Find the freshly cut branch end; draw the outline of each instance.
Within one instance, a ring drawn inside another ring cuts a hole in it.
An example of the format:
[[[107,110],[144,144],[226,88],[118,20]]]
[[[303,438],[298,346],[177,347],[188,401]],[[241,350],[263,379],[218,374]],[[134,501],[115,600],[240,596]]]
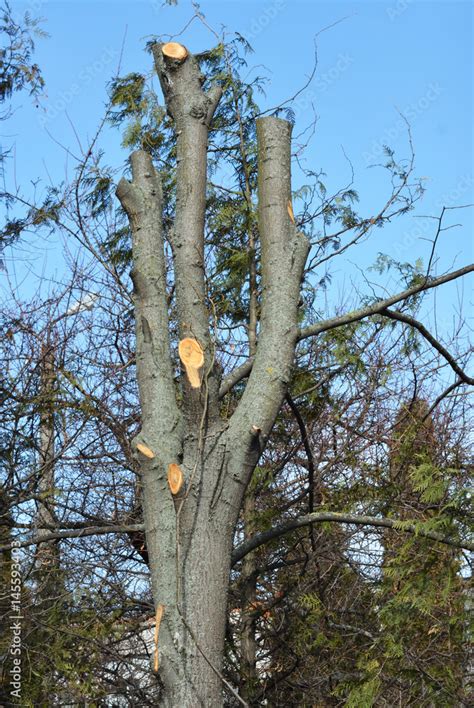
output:
[[[159,655],[158,646],[159,630],[162,618],[164,611],[164,605],[158,604],[156,612],[155,626],[154,643],[155,647],[154,652],[154,672],[157,673],[159,668]]]
[[[167,478],[171,493],[174,495],[178,494],[182,488],[184,481],[183,474],[180,467],[176,463],[171,463],[168,468]]]
[[[291,201],[288,201],[287,210],[288,210],[288,214],[292,223],[295,224],[295,221],[293,209]]]
[[[164,56],[178,61],[183,61],[187,58],[188,54],[188,50],[184,46],[179,43],[174,42],[170,42],[162,45],[162,52]]]
[[[180,359],[185,368],[187,377],[191,386],[194,388],[200,388],[201,384],[200,370],[204,363],[204,354],[201,346],[197,340],[190,338],[185,338],[180,341],[178,350]]]
[[[140,443],[137,443],[136,446],[138,451],[142,454],[149,459],[153,459],[155,458],[155,454],[149,447],[144,444]]]

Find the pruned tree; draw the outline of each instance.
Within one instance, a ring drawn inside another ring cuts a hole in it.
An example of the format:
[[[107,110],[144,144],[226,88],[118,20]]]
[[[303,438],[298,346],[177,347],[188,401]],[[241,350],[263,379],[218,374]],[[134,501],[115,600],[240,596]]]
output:
[[[160,669],[165,699],[172,705],[219,704],[222,689],[220,677],[225,629],[227,592],[233,536],[244,492],[286,393],[296,344],[299,290],[310,242],[296,228],[288,210],[291,205],[291,125],[274,117],[262,118],[257,125],[259,145],[259,220],[262,255],[263,305],[258,349],[245,393],[230,421],[223,421],[219,414],[219,390],[223,380],[211,335],[211,311],[207,296],[204,263],[204,232],[208,129],[222,91],[218,85],[205,92],[198,62],[184,47],[166,44],[154,47],[156,67],[177,135],[176,214],[171,236],[180,340],[191,340],[202,355],[192,376],[184,358],[182,407],[177,406],[170,346],[161,220],[162,208],[160,182],[149,155],[141,151],[132,155],[133,182],[120,182],[117,193],[130,219],[133,242],[133,269],[137,330],[137,365],[143,426],[135,444],[144,443],[154,456],[141,458],[145,526],[153,591],[157,608],[164,606],[159,638]],[[167,475],[170,464],[180,465],[185,484],[175,497],[170,490]]]

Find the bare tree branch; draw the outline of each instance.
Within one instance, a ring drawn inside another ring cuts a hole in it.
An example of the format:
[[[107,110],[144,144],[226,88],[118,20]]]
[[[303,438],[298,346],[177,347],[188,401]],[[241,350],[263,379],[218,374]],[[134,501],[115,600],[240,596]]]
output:
[[[378,314],[383,314],[385,310],[393,305],[406,299],[420,292],[428,290],[456,279],[474,271],[474,263],[436,278],[426,279],[419,283],[386,299],[380,300],[370,305],[339,316],[327,319],[300,330],[298,337],[299,341],[311,336],[315,336],[322,333],[366,318]],[[222,383],[220,391],[220,397],[224,396],[241,380],[248,376],[254,363],[249,359],[231,373]]]
[[[474,379],[466,374],[458,365],[454,357],[448,351],[427,329],[424,325],[414,318],[406,314],[399,311],[383,309],[380,314],[391,319],[407,324],[416,329],[443,357],[463,382],[470,385],[474,385]]]
[[[77,538],[114,533],[119,534],[145,530],[144,524],[133,524],[129,525],[115,526],[110,525],[106,526],[86,526],[80,529],[72,529],[56,531],[47,533],[43,533],[39,536],[6,545],[0,546],[0,551],[7,551],[16,548],[23,548],[47,541],[72,538]]]
[[[300,331],[299,336],[299,341],[308,337],[317,335],[323,332],[361,320],[376,314],[381,314],[385,309],[414,295],[420,292],[428,290],[456,279],[474,271],[474,263],[459,269],[438,277],[430,279],[424,279],[419,283],[386,299],[380,300],[366,307],[358,309],[340,316],[324,320],[308,327]]]
[[[458,541],[433,531],[425,531],[407,521],[403,520],[403,528],[399,527],[400,521],[392,519],[367,516],[346,514],[334,512],[314,512],[294,519],[280,526],[258,534],[248,541],[239,545],[234,551],[232,557],[232,565],[236,564],[248,553],[260,546],[274,539],[291,532],[298,528],[314,523],[330,522],[389,528],[423,537],[457,548],[474,551],[474,543],[466,541]]]
[[[458,379],[449,386],[438,396],[425,415],[424,420],[426,420],[433,412],[442,400],[448,396],[451,392],[460,386],[464,383],[461,379]]]
[[[308,486],[308,513],[314,513],[314,479],[315,469],[314,458],[311,447],[305,422],[295,402],[289,393],[287,393],[286,400],[297,422],[300,431],[302,442],[307,458]],[[311,536],[312,545],[314,541],[313,536]]]
[[[252,368],[254,359],[252,356],[240,366],[233,370],[224,380],[221,385],[219,392],[219,399],[222,399],[235,385],[248,376]]]

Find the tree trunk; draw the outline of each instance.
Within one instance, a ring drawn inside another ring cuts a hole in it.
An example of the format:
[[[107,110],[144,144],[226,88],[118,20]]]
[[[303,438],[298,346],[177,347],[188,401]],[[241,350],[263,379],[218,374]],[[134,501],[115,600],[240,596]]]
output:
[[[233,537],[244,494],[284,398],[291,371],[297,335],[297,310],[302,273],[309,246],[289,216],[291,124],[276,118],[261,118],[257,123],[259,154],[259,233],[262,257],[262,319],[253,368],[244,395],[230,420],[221,418],[219,396],[221,372],[210,330],[211,308],[206,298],[204,232],[208,128],[222,92],[217,85],[204,92],[198,60],[178,44],[153,46],[156,67],[167,105],[176,129],[177,155],[176,182],[177,188],[174,224],[169,237],[173,252],[176,307],[180,341],[191,339],[190,345],[199,355],[195,372],[181,369],[179,406],[174,375],[177,360],[171,348],[165,269],[161,182],[149,155],[141,150],[131,155],[132,181],[121,179],[116,192],[128,216],[132,233],[133,273],[137,349],[136,358],[143,429],[132,443],[142,476],[144,519],[153,596],[157,613],[156,648],[153,666],[162,685],[160,705],[175,708],[222,705],[224,691],[231,691],[244,706],[244,702],[221,675],[223,659],[230,563]],[[180,470],[184,483],[180,491],[169,485],[167,475],[170,465]]]
[[[164,522],[165,515],[159,501],[171,496],[167,484],[165,469],[157,462],[150,464],[150,472],[156,482],[145,480],[145,521],[153,590],[156,606],[164,606],[158,636],[158,675],[163,687],[162,706],[218,706],[222,704],[223,684],[219,676],[222,666],[227,606],[227,599],[234,518],[226,517],[212,492],[225,461],[225,453],[219,441],[220,431],[216,430],[213,443],[217,443],[215,450],[205,447],[202,452],[203,464],[195,457],[196,441],[191,441],[189,455],[185,454],[181,466],[184,476],[189,480],[193,477],[192,485],[180,496],[170,512],[167,528]]]
[[[255,689],[256,675],[256,654],[257,650],[256,631],[257,569],[254,551],[244,557],[242,564],[242,595],[240,647],[241,651],[241,685],[240,694],[244,700],[250,700]],[[248,540],[254,534],[255,500],[255,489],[249,488],[245,496],[243,506],[244,540]]]
[[[54,438],[54,400],[56,381],[54,347],[49,340],[41,346],[41,401],[39,435],[39,458],[38,495],[39,499],[36,520],[38,538],[54,530],[55,518],[55,461]],[[36,554],[36,565],[37,597],[41,611],[45,611],[57,602],[61,589],[59,576],[60,568],[59,544],[57,540],[43,542],[38,544]]]

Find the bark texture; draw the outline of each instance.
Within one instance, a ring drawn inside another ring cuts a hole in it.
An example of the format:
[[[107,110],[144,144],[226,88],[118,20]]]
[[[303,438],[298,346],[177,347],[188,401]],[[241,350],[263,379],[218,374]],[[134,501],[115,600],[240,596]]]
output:
[[[156,607],[165,605],[158,640],[159,661],[158,678],[162,685],[161,705],[185,708],[222,705],[224,691],[234,691],[221,678],[229,578],[233,535],[246,487],[286,394],[298,334],[297,311],[301,279],[309,244],[290,219],[287,206],[291,196],[291,124],[271,116],[258,120],[259,212],[263,289],[262,318],[253,367],[243,398],[230,421],[219,418],[219,388],[221,381],[209,325],[210,311],[207,300],[204,249],[208,128],[222,92],[218,85],[205,93],[197,59],[188,53],[183,60],[167,57],[158,43],[152,51],[169,113],[175,124],[178,157],[176,212],[171,238],[180,340],[189,336],[198,341],[204,352],[203,380],[200,389],[192,389],[183,370],[179,381],[183,400],[178,406],[173,371],[179,360],[170,345],[165,269],[160,178],[147,154],[139,151],[131,155],[132,181],[121,180],[116,192],[128,216],[133,238],[133,271],[137,348],[137,371],[143,427],[137,439],[155,453],[153,460],[136,451],[142,477],[144,518],[153,594]],[[167,483],[167,468],[172,463],[179,464],[185,478],[181,492],[173,497]]]
[[[54,529],[56,520],[54,508],[55,502],[55,490],[54,401],[56,382],[54,347],[49,340],[42,345],[40,366],[41,374],[41,396],[39,438],[39,460],[38,493],[39,498],[36,521],[38,538],[44,537]],[[58,600],[58,596],[61,590],[59,579],[59,570],[60,566],[59,547],[57,539],[38,543],[36,554],[36,565],[37,597],[41,611],[46,611]]]

